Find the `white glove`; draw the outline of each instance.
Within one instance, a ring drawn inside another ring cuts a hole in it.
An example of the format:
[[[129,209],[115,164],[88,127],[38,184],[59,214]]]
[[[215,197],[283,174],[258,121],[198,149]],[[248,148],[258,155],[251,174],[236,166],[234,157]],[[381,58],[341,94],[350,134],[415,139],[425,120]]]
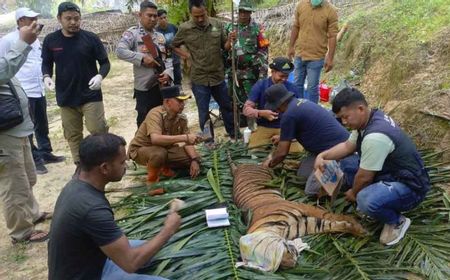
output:
[[[50,91],[54,91],[55,89],[55,84],[51,78],[47,76],[46,76],[43,81],[44,81],[44,85],[46,89]]]
[[[89,89],[94,90],[99,90],[101,87],[102,79],[103,79],[101,75],[99,74],[97,74],[90,80],[88,86],[89,84]]]

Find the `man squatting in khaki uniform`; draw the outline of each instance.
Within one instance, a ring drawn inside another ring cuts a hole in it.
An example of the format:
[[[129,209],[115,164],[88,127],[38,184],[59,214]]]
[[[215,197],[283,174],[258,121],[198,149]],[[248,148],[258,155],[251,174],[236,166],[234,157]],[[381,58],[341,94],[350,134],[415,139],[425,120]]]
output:
[[[174,176],[174,172],[169,168],[189,168],[191,177],[194,178],[199,174],[200,168],[200,157],[193,145],[201,141],[201,137],[194,134],[189,133],[187,117],[182,113],[185,104],[185,100],[192,97],[187,95],[182,95],[178,86],[166,87],[161,89],[161,93],[163,98],[163,105],[154,108],[149,112],[141,126],[139,128],[134,138],[130,143],[128,152],[129,158],[141,165],[146,165],[148,170],[148,175],[147,179],[148,183],[158,182],[160,174],[167,176]]]

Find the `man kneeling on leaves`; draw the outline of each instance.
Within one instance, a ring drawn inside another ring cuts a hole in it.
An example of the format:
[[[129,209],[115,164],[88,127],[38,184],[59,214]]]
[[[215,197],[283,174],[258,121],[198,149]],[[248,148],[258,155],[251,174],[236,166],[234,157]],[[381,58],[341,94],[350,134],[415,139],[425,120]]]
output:
[[[178,169],[189,169],[191,177],[194,178],[200,173],[200,157],[193,146],[203,139],[198,135],[189,133],[187,117],[182,112],[185,105],[185,101],[192,96],[182,94],[178,86],[161,88],[161,93],[163,97],[163,105],[153,108],[147,115],[130,144],[128,152],[129,158],[141,165],[146,165],[148,172],[147,183],[153,183],[159,181],[159,175],[170,177],[176,175],[171,168]]]

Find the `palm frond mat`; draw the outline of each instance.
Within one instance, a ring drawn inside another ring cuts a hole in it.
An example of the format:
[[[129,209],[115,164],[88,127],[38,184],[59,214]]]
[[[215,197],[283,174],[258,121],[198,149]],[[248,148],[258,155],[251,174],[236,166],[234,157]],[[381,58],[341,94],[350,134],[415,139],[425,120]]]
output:
[[[113,205],[116,213],[127,213],[117,221],[130,239],[151,239],[163,225],[164,219],[168,211],[168,203],[174,198],[180,198],[186,202],[186,206],[180,212],[182,219],[182,226],[169,242],[153,259],[145,273],[172,279],[351,279],[406,279],[414,275],[427,279],[450,279],[450,197],[436,185],[450,181],[450,169],[439,163],[440,154],[427,150],[422,152],[434,184],[426,199],[420,206],[405,214],[412,219],[412,224],[404,239],[395,246],[385,247],[378,242],[381,226],[371,220],[358,217],[370,232],[369,237],[357,238],[349,235],[325,234],[304,237],[303,240],[311,246],[310,250],[301,253],[296,268],[270,273],[234,267],[239,258],[239,238],[246,233],[247,227],[244,223],[240,211],[232,202],[232,184],[233,180],[227,159],[229,153],[235,163],[259,162],[267,153],[256,153],[260,158],[255,160],[250,157],[242,144],[226,142],[214,151],[203,151],[202,176],[195,181],[187,177],[162,181],[153,185],[152,189],[163,189],[165,194],[148,196],[146,188],[141,188],[141,192],[134,192]],[[281,186],[281,190],[287,200],[315,204],[317,201],[309,201],[303,193],[304,183],[295,176],[294,170],[279,169],[274,172],[278,175],[269,185]],[[210,229],[206,225],[204,209],[210,208],[220,202],[227,202],[231,227]],[[357,215],[354,206],[347,203],[341,195],[335,202],[332,210],[325,200],[321,205],[335,212]],[[133,176],[145,174],[141,169],[127,174]]]

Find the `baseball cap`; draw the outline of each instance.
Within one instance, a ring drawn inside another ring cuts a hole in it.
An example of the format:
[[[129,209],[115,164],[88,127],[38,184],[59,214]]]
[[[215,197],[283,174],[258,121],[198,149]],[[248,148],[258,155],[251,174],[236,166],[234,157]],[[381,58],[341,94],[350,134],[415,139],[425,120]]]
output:
[[[81,14],[80,9],[75,3],[69,2],[62,2],[58,7],[58,14],[56,15],[60,16],[63,12],[70,11],[75,11]]]
[[[29,8],[27,8],[23,7],[25,8],[20,8],[16,10],[15,15],[16,21],[23,17],[27,17],[32,18],[39,16],[40,14],[34,11]]]
[[[293,64],[288,58],[284,57],[277,57],[273,59],[272,63],[269,64],[269,67],[274,70],[279,71],[285,74],[288,74],[294,70],[294,66]]]
[[[239,2],[238,9],[238,10],[242,10],[252,12],[254,12],[254,9],[252,3],[248,0],[242,0]]]
[[[170,87],[165,87],[161,89],[161,94],[164,99],[172,98],[176,98],[180,100],[185,100],[191,98],[191,95],[184,95],[184,93],[180,91],[180,90],[179,86],[168,86]]]
[[[293,93],[288,91],[286,87],[282,84],[275,84],[270,87],[264,91],[266,101],[265,105],[265,109],[272,110],[270,111],[275,111],[285,102],[289,99],[295,95]]]

